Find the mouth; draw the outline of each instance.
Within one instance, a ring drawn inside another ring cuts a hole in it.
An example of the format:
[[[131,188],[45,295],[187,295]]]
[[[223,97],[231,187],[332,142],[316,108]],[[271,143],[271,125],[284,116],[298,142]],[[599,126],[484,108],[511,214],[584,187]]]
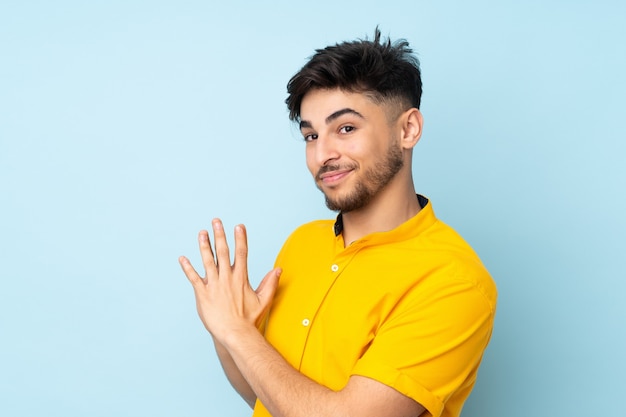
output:
[[[350,174],[354,170],[351,168],[346,169],[342,169],[330,170],[325,172],[321,172],[316,175],[316,181],[325,185],[334,185],[338,183]]]

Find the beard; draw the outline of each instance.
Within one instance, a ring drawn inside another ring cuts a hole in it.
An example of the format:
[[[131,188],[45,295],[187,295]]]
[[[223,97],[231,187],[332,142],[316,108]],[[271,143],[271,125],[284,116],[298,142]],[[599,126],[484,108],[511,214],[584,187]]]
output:
[[[324,193],[326,206],[333,211],[348,212],[360,209],[366,206],[394,177],[404,165],[401,147],[391,144],[384,158],[377,162],[374,166],[363,173],[363,178],[358,179],[353,189],[346,195],[335,198],[330,197],[328,194]],[[318,172],[317,177],[325,172],[337,170],[346,167],[334,166],[325,166]],[[347,168],[356,168],[354,165]],[[320,186],[317,187],[323,192]]]

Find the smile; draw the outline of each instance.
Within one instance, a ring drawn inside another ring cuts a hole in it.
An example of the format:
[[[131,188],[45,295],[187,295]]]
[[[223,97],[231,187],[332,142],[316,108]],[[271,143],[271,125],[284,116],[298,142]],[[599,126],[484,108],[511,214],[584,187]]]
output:
[[[349,175],[353,171],[350,169],[348,170],[343,170],[326,172],[321,175],[318,175],[318,181],[319,181],[327,185],[333,185],[337,183]]]

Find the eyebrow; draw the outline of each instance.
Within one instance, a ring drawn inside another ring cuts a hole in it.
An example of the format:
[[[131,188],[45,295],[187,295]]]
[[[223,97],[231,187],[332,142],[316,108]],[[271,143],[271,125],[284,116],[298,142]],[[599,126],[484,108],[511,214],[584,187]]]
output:
[[[331,122],[345,114],[350,114],[358,117],[364,119],[363,115],[357,111],[353,109],[349,108],[344,108],[334,112],[327,117],[326,116],[325,123],[330,124]],[[312,124],[306,120],[301,120],[299,126],[300,124],[300,129],[307,128],[311,128]]]

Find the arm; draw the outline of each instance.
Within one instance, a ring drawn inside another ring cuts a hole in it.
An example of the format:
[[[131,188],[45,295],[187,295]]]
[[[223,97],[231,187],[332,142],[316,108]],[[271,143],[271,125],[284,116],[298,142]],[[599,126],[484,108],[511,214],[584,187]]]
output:
[[[213,254],[206,230],[199,234],[200,249],[206,274],[205,279],[199,276],[186,258],[181,257],[180,262],[187,277],[193,285],[198,312],[205,326],[217,342],[218,352],[223,348],[223,352],[228,366],[231,371],[236,368],[240,371],[233,376],[239,381],[239,374],[274,417],[325,416],[349,416],[416,417],[425,409],[412,399],[379,382],[360,376],[352,376],[345,388],[336,392],[329,389],[304,376],[286,362],[258,331],[256,326],[268,309],[277,287],[280,269],[269,271],[255,292],[249,285],[247,273],[247,241],[244,228],[238,225],[235,230],[235,255],[234,264],[230,266],[229,253],[222,223],[215,219],[214,226],[216,259]],[[250,392],[244,390],[246,402]]]
[[[356,416],[417,417],[424,411],[423,407],[412,399],[377,381],[362,376],[352,376],[344,389],[335,392],[317,383],[298,372],[281,357],[254,328],[244,326],[230,334],[225,341],[227,348],[243,375],[266,408],[276,417],[335,416]]]
[[[230,383],[237,392],[246,402],[253,409],[256,399],[256,395],[248,383],[239,370],[231,356],[223,345],[214,338],[214,343],[216,351],[222,367]]]

